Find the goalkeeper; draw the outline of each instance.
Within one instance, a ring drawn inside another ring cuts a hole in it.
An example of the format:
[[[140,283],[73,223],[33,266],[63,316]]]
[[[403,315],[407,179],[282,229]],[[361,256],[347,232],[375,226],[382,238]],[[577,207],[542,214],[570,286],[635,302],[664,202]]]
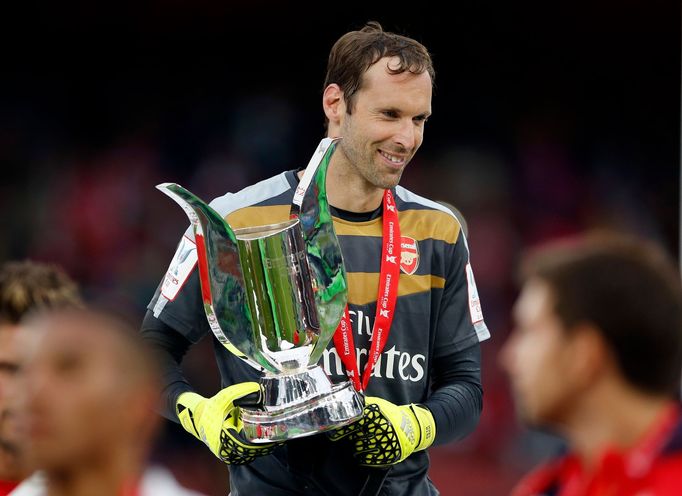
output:
[[[281,444],[251,444],[243,436],[238,403],[259,401],[258,373],[214,339],[214,349],[224,388],[209,399],[196,394],[182,375],[180,364],[189,347],[211,332],[204,314],[196,266],[196,253],[191,234],[183,237],[163,282],[150,303],[141,331],[165,359],[166,416],[179,422],[230,467],[231,496],[308,494],[351,495],[367,492],[366,481],[385,475],[380,491],[396,495],[430,495],[438,492],[428,477],[429,460],[425,450],[431,445],[461,439],[476,427],[482,406],[479,342],[490,337],[481,313],[466,240],[458,221],[447,208],[398,186],[401,174],[421,145],[430,113],[434,71],[428,50],[415,40],[383,31],[378,23],[370,23],[362,29],[344,34],[332,47],[322,100],[329,137],[343,137],[331,157],[327,177],[327,193],[348,276],[350,328],[355,355],[345,363],[331,341],[320,363],[337,383],[351,375],[367,396],[364,418],[349,426],[330,433],[291,440]],[[292,169],[236,193],[217,198],[212,205],[235,229],[286,221],[301,171]],[[397,233],[402,256],[392,257],[386,232]],[[379,281],[386,281],[386,301],[392,301],[388,308],[377,308]],[[381,265],[384,260],[397,265],[394,277],[386,277]],[[382,327],[382,339],[372,340],[374,328]]]

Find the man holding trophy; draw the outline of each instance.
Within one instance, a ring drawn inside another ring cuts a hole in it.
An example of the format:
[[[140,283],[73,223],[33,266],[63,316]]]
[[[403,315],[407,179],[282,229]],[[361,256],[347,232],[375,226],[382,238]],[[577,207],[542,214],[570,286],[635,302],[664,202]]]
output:
[[[328,132],[305,169],[285,172],[235,193],[216,198],[209,206],[176,184],[158,186],[184,208],[192,224],[180,243],[165,278],[148,307],[141,333],[161,352],[165,366],[166,416],[179,422],[230,467],[231,495],[281,495],[304,494],[343,495],[371,494],[438,495],[427,475],[429,463],[425,448],[465,437],[477,424],[482,406],[479,342],[488,338],[465,240],[458,221],[448,209],[398,186],[401,174],[421,144],[426,121],[430,115],[434,71],[428,50],[415,40],[383,31],[377,23],[370,23],[361,30],[342,35],[330,53],[323,100]],[[180,362],[189,347],[210,332],[216,337],[214,349],[224,388],[210,399],[196,394],[181,373]]]

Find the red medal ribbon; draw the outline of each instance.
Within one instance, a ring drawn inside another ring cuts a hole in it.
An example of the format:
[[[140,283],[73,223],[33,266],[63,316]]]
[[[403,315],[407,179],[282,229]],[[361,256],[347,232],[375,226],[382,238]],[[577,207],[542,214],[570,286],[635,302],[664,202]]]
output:
[[[348,375],[357,391],[364,391],[367,387],[372,371],[384,348],[388,338],[396,304],[400,271],[400,259],[401,255],[399,218],[392,192],[388,189],[384,191],[383,204],[383,214],[382,254],[377,301],[377,306],[372,335],[372,343],[367,362],[364,368],[361,382],[356,356],[353,333],[347,305],[340,323],[334,335],[334,344]]]

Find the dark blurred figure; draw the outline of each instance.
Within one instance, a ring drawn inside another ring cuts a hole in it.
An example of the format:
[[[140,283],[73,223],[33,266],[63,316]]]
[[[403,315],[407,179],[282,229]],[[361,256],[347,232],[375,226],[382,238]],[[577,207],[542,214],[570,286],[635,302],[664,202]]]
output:
[[[510,376],[520,415],[531,426],[550,427],[565,436],[571,449],[568,455],[536,470],[515,487],[514,496],[549,494],[580,496],[605,495],[632,496],[639,495],[666,496],[679,495],[682,487],[682,427],[679,398],[682,363],[682,291],[676,267],[660,249],[645,242],[614,236],[594,235],[571,242],[566,242],[541,249],[526,261],[522,291],[514,310],[516,329],[502,351],[501,361]]]
[[[23,461],[20,450],[19,431],[12,403],[22,351],[16,337],[20,321],[26,314],[43,310],[81,306],[82,302],[77,286],[64,271],[55,266],[26,261],[6,262],[0,269],[0,495],[15,494],[21,481],[27,478],[31,471]],[[30,480],[21,486],[31,485]]]
[[[136,332],[122,322],[108,315],[81,310],[66,310],[40,314],[24,323],[21,336],[28,353],[24,371],[20,378],[22,386],[22,405],[26,431],[26,460],[44,474],[45,487],[32,493],[52,496],[193,495],[198,494],[181,488],[169,473],[161,469],[144,470],[152,439],[157,430],[158,416],[155,412],[160,394],[157,363],[147,351]]]

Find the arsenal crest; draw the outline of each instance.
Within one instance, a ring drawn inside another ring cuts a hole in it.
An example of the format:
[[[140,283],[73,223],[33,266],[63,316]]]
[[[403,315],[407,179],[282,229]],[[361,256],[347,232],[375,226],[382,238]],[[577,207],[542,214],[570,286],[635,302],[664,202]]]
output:
[[[412,237],[401,236],[401,258],[400,267],[403,273],[410,275],[414,274],[418,267],[419,263],[419,256],[418,245],[415,239],[411,238]]]

